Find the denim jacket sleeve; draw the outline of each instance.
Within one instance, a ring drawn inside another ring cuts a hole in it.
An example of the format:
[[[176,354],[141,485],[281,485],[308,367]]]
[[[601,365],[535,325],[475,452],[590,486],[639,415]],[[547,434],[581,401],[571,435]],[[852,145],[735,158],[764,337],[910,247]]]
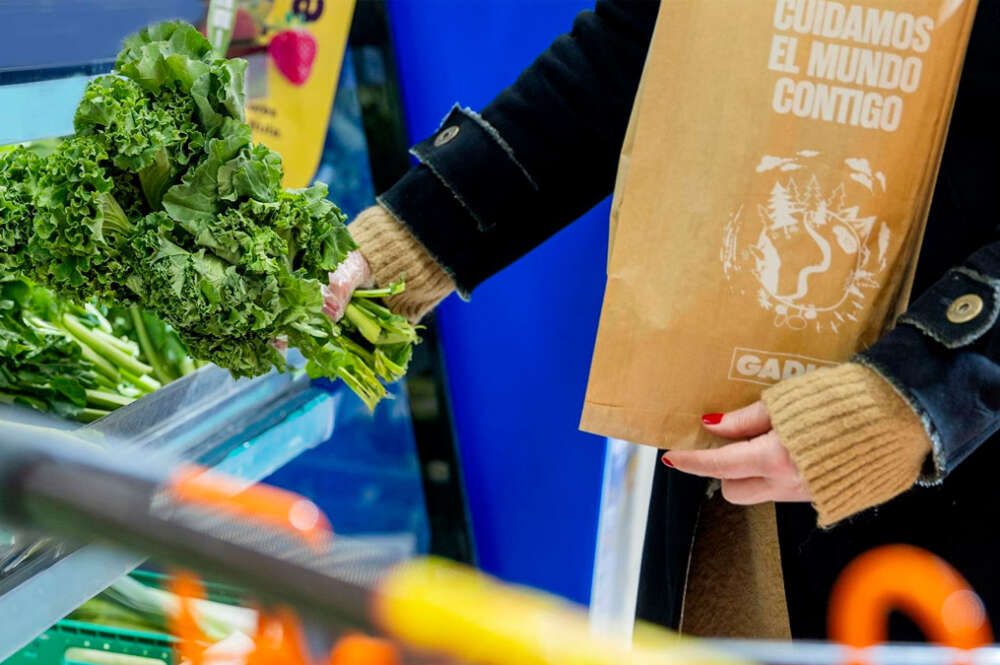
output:
[[[1000,163],[995,159],[1000,137],[995,117],[1000,97],[995,79],[1000,29],[1000,3],[980,3],[969,44],[917,271],[914,293],[919,294],[895,327],[855,359],[880,372],[910,403],[921,418],[933,445],[933,453],[925,466],[920,483],[931,484],[942,480],[1000,428],[1000,284],[1000,228],[996,221],[996,187],[1000,180]]]
[[[997,325],[1000,308],[1000,245],[1000,241],[978,250],[962,265],[952,269],[916,299],[894,329],[854,359],[880,372],[906,398],[921,417],[932,441],[934,457],[925,469],[921,482],[927,484],[938,482],[1000,428],[1000,330]]]

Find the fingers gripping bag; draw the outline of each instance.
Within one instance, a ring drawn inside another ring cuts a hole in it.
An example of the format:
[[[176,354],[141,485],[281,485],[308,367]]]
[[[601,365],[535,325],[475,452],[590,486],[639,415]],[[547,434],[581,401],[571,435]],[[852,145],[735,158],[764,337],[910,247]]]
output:
[[[613,204],[607,285],[581,425],[585,431],[664,448],[698,448],[713,445],[700,423],[701,413],[726,411],[754,401],[769,384],[848,359],[856,351],[876,341],[906,303],[976,5],[972,0],[872,0],[856,3],[827,0],[663,0],[623,150]]]

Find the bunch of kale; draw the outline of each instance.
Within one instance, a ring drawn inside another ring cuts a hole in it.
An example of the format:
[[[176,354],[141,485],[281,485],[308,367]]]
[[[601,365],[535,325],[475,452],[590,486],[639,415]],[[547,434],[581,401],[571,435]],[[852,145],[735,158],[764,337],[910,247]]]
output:
[[[342,322],[334,323],[323,311],[326,278],[355,247],[339,209],[326,198],[326,186],[283,191],[281,157],[263,145],[252,143],[250,127],[244,122],[244,61],[215,58],[208,42],[188,23],[170,22],[150,26],[126,41],[113,74],[92,80],[75,114],[75,132],[46,157],[19,148],[0,156],[0,272],[22,275],[82,303],[94,297],[124,306],[139,304],[175,329],[193,356],[228,369],[236,376],[255,376],[285,362],[274,341],[283,340],[305,354],[311,376],[339,377],[371,407],[386,394],[381,380],[397,380],[405,371],[417,334],[413,326],[378,303],[378,298],[398,292],[402,285],[356,293]]]

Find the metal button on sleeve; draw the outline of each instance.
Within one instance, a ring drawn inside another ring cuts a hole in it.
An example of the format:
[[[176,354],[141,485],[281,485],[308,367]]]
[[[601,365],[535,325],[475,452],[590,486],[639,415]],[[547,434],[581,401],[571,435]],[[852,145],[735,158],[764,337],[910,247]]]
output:
[[[955,299],[950,305],[947,311],[947,317],[950,322],[958,324],[969,322],[978,316],[984,307],[984,303],[981,297],[975,294],[965,294]]]
[[[436,147],[440,147],[452,141],[458,134],[460,127],[453,125],[442,130],[434,139],[433,144]]]

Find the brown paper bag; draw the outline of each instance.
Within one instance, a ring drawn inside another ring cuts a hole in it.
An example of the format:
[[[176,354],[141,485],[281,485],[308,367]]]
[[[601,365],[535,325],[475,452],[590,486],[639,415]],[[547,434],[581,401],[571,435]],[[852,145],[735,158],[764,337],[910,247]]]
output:
[[[858,349],[874,343],[906,303],[975,8],[975,0],[868,0],[858,4],[828,0],[663,0],[622,156],[613,207],[607,286],[581,427],[594,433],[667,448],[705,447],[712,442],[699,423],[702,413],[728,410],[752,402],[768,384],[847,359]]]

